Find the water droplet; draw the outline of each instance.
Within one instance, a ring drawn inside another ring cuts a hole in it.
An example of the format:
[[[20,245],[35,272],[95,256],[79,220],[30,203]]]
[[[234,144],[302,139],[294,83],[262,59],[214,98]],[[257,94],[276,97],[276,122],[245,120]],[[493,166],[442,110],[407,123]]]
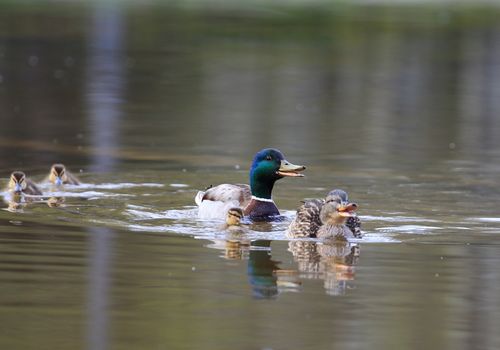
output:
[[[191,268],[193,272],[196,271],[196,267],[194,266]]]
[[[37,66],[39,62],[39,58],[36,56],[33,55],[28,58],[28,64],[33,67]]]
[[[64,71],[62,70],[55,70],[53,74],[54,78],[58,79],[62,79],[64,76]]]
[[[450,150],[454,150],[456,148],[456,144],[454,142],[450,142],[449,144],[449,148]]]
[[[64,64],[68,67],[70,67],[74,65],[75,61],[71,56],[69,56],[64,59]]]

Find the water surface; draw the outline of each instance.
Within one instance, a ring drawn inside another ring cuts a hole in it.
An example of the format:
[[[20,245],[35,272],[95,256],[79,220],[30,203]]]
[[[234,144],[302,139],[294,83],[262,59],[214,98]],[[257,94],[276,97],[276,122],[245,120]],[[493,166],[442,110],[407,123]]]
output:
[[[56,191],[44,188],[52,197],[65,197],[63,206],[50,207],[44,202],[30,204],[18,212],[0,210],[0,346],[7,349],[228,349],[361,349],[491,349],[500,348],[499,271],[500,224],[498,178],[500,154],[499,12],[496,7],[454,5],[397,7],[366,5],[271,6],[255,2],[245,6],[167,6],[161,3],[49,3],[0,4],[0,171],[5,185],[10,172],[20,168],[36,181],[42,181],[53,162],[64,162],[85,184]],[[242,236],[221,231],[221,222],[198,220],[193,198],[197,191],[215,183],[248,182],[248,170],[253,153],[266,146],[279,147],[291,162],[307,165],[306,178],[280,180],[273,195],[285,219],[279,223],[250,226]],[[333,188],[344,188],[359,205],[365,238],[344,246],[330,246],[311,240],[289,242],[284,232],[302,198],[320,198]]]

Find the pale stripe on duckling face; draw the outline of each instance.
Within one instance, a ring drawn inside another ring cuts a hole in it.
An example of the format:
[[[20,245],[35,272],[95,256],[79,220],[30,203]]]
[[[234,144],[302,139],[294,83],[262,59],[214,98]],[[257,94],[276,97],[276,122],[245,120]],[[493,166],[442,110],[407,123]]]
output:
[[[227,226],[239,226],[243,217],[243,212],[241,208],[230,208],[227,213],[226,222]]]
[[[49,175],[45,180],[57,186],[65,184],[74,185],[79,185],[80,181],[72,174],[69,172],[63,164],[54,164],[51,168]]]
[[[8,187],[9,190],[14,192],[19,193],[25,190],[27,186],[26,180],[25,182],[26,177],[24,173],[20,171],[14,171],[11,175]]]
[[[8,186],[7,190],[14,193],[19,194],[23,193],[29,195],[42,195],[41,191],[30,179],[26,178],[26,175],[21,171],[14,171],[11,175]]]

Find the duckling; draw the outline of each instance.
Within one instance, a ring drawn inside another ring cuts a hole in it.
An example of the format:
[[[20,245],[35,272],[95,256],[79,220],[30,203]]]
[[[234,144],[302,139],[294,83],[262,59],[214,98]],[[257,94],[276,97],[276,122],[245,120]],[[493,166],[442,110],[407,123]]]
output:
[[[222,227],[222,229],[230,233],[232,237],[238,237],[248,232],[248,229],[246,225],[242,225],[241,222],[244,216],[242,208],[235,207],[228,210],[225,223]]]
[[[81,184],[77,177],[73,175],[73,174],[66,170],[66,167],[62,164],[53,164],[49,174],[43,182],[49,182],[54,185],[59,186],[64,184],[75,185]]]
[[[315,199],[307,201],[297,210],[297,215],[290,225],[287,231],[287,235],[292,238],[307,237],[316,237],[324,239],[329,238],[360,238],[362,235],[360,227],[361,223],[359,219],[354,212],[358,208],[357,204],[349,202],[347,192],[337,189],[330,192],[327,196],[325,200],[319,199]]]
[[[230,207],[239,207],[243,208],[244,215],[255,221],[272,221],[276,216],[281,215],[272,198],[272,193],[273,187],[276,181],[284,177],[303,177],[299,172],[304,170],[306,166],[295,165],[288,162],[280,151],[276,149],[268,148],[260,151],[255,155],[250,170],[250,185],[242,184],[223,184],[215,187],[211,187],[204,191],[199,191],[195,198],[195,201],[199,207],[198,214],[199,218],[222,218]]]
[[[243,210],[240,208],[236,207],[234,208],[230,208],[227,213],[225,227],[227,228],[240,226],[241,222],[241,220],[243,217]]]
[[[23,194],[30,195],[43,195],[42,191],[36,186],[34,182],[27,178],[24,172],[20,171],[14,171],[11,175],[6,191],[7,191],[15,195],[19,195]]]

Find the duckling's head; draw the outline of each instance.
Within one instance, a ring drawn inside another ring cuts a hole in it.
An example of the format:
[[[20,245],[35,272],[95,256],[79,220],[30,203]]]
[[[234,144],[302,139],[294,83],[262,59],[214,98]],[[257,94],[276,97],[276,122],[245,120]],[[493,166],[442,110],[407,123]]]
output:
[[[24,190],[25,190],[27,186],[26,181],[26,177],[23,171],[15,171],[11,174],[8,186],[9,190],[15,193],[20,193]]]
[[[304,170],[306,166],[299,165],[295,165],[287,161],[282,153],[276,149],[269,148],[259,151],[254,157],[250,171],[250,182],[252,193],[255,197],[270,199],[273,186],[276,181],[284,177],[300,177],[304,176],[299,172]]]
[[[346,192],[342,190],[337,189],[328,193],[323,206],[320,212],[320,219],[323,224],[338,225],[342,225],[346,223],[347,218],[354,216],[354,212],[358,207],[356,203],[350,203],[348,200],[348,196]]]
[[[67,181],[66,169],[64,165],[62,164],[55,164],[51,167],[49,179],[51,183],[56,185],[59,186],[63,184],[63,183]]]
[[[243,211],[241,208],[235,207],[229,209],[226,218],[226,224],[229,226],[239,226],[243,217]]]

